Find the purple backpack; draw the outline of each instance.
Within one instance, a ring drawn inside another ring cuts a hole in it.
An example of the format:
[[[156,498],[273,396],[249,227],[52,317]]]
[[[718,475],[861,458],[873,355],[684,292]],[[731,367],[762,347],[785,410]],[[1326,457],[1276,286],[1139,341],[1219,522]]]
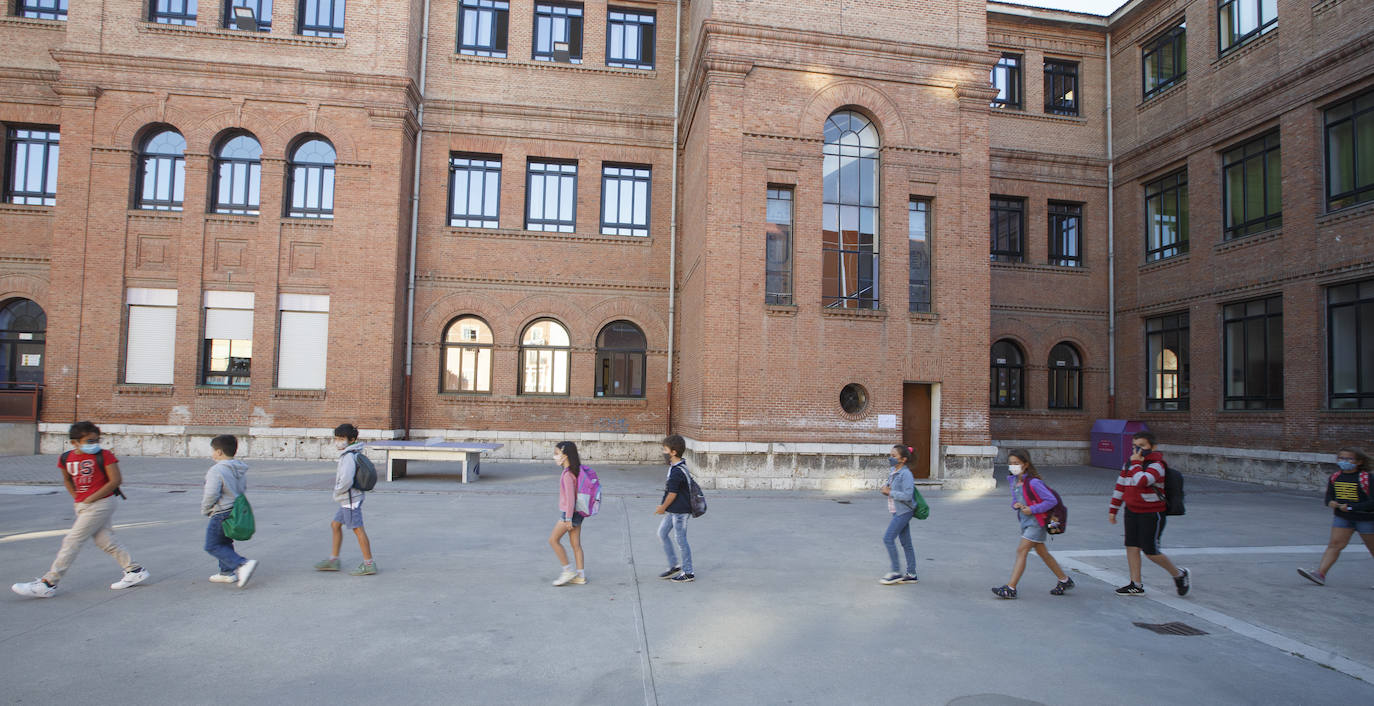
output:
[[[601,504],[601,484],[595,472],[586,466],[582,466],[577,477],[575,512],[585,517],[597,515]]]

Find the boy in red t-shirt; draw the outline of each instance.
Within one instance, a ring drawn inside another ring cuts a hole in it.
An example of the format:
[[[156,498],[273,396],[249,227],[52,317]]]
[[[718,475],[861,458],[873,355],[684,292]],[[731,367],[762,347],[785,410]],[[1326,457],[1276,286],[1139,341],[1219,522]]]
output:
[[[69,436],[73,450],[64,454],[58,463],[65,486],[75,502],[76,521],[66,535],[48,574],[31,582],[14,584],[11,590],[20,595],[43,598],[52,597],[57,584],[74,560],[88,538],[120,564],[124,571],[123,578],[111,585],[111,589],[122,589],[141,583],[149,577],[149,572],[136,563],[115,537],[112,527],[112,517],[116,506],[113,494],[117,492],[121,477],[116,456],[100,448],[100,429],[88,420],[70,425]]]

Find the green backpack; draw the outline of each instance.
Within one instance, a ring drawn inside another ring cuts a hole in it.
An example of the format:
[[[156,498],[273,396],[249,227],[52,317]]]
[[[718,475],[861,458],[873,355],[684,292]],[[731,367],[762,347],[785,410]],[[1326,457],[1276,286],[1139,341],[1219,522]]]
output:
[[[924,520],[928,518],[930,513],[930,508],[922,496],[917,488],[913,484],[913,501],[915,506],[913,516],[919,520]]]
[[[242,541],[251,539],[255,531],[255,522],[253,512],[245,494],[239,494],[235,499],[229,515],[222,521],[222,530],[225,536],[231,540]]]

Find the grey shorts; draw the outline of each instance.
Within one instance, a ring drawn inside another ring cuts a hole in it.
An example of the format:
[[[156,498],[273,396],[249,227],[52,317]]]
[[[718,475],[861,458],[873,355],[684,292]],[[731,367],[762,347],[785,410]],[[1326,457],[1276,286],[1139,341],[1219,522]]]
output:
[[[361,504],[356,508],[339,507],[334,515],[333,522],[339,523],[348,529],[355,529],[363,527],[363,518]]]

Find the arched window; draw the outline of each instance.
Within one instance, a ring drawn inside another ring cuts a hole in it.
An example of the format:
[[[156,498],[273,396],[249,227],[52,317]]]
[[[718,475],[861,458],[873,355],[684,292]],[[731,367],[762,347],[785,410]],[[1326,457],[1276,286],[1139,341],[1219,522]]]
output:
[[[1020,408],[1024,406],[1023,397],[1024,357],[1017,343],[1005,339],[997,342],[992,346],[991,367],[991,406],[995,408]]]
[[[29,388],[43,382],[43,365],[46,325],[46,314],[38,304],[28,299],[16,298],[0,304],[0,389]],[[0,414],[7,413],[0,408]]]
[[[529,395],[568,395],[570,340],[566,327],[550,318],[532,322],[523,332],[520,351],[521,369],[519,393]]]
[[[441,384],[441,392],[491,393],[491,366],[493,347],[493,337],[487,324],[476,316],[462,316],[452,321],[446,329],[443,341],[443,376]]]
[[[260,202],[260,188],[262,148],[255,138],[245,133],[239,133],[226,138],[216,151],[215,160],[214,211],[220,213],[258,215]]]
[[[633,323],[623,320],[610,323],[602,329],[597,339],[597,365],[595,395],[599,397],[645,397],[645,367],[647,343],[643,332]]]
[[[173,128],[152,131],[141,144],[139,157],[140,175],[140,188],[137,207],[142,209],[178,211],[182,210],[184,193],[186,140]]]
[[[1049,385],[1048,407],[1052,409],[1082,409],[1082,395],[1081,391],[1082,373],[1081,357],[1075,347],[1067,342],[1061,342],[1052,348],[1048,361]]]
[[[823,169],[823,263],[822,282],[823,306],[830,308],[874,309],[878,307],[877,252],[879,138],[876,127],[864,116],[854,111],[842,110],[830,115],[824,126]]]
[[[302,218],[333,218],[334,187],[336,152],[329,142],[318,136],[303,142],[291,152],[289,175],[291,200],[287,216]]]

